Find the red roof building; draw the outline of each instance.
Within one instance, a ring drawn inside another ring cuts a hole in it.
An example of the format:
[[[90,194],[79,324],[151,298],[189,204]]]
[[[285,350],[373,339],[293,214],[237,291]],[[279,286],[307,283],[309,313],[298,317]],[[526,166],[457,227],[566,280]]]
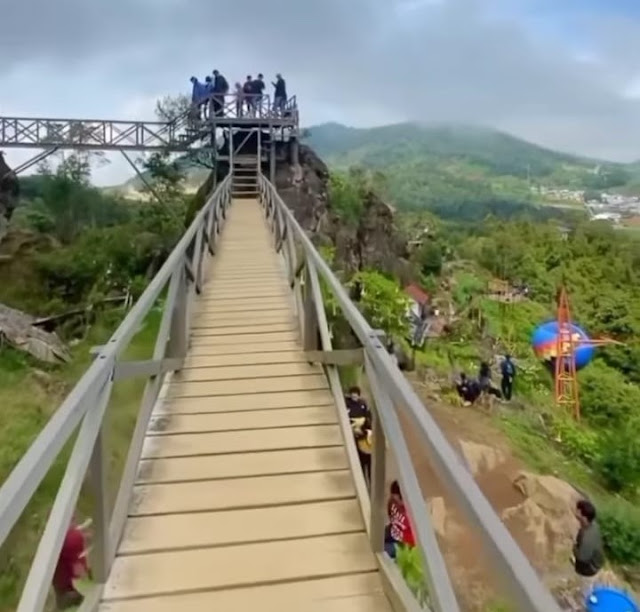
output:
[[[405,289],[405,293],[414,301],[421,306],[423,306],[428,303],[430,299],[429,296],[422,288],[415,284],[409,284]]]

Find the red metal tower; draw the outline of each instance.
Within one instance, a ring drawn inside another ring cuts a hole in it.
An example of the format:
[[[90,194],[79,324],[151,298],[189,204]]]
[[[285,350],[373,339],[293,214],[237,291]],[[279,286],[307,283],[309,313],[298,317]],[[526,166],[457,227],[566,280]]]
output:
[[[602,346],[606,344],[613,344],[622,345],[623,343],[607,338],[589,339],[582,337],[573,330],[568,294],[564,286],[561,286],[558,291],[557,304],[557,314],[558,332],[556,340],[555,381],[555,400],[557,405],[572,413],[576,420],[580,420],[579,384],[578,382],[575,351],[580,346]]]
[[[576,344],[573,330],[568,295],[563,285],[559,290],[557,304],[557,312],[558,332],[556,342],[555,383],[555,400],[557,405],[571,411],[576,420],[580,419],[579,389],[577,376],[575,354]]]

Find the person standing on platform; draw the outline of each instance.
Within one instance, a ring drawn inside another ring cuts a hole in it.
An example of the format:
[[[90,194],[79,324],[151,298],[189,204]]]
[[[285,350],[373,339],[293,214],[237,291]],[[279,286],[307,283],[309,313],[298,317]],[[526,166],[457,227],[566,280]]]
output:
[[[264,80],[264,76],[260,73],[255,80],[253,80],[251,84],[254,103],[255,109],[257,112],[258,116],[262,116],[262,101],[264,94],[265,85]]]
[[[205,86],[194,75],[189,79],[192,85],[191,104],[191,109],[189,115],[192,120],[201,119],[201,109],[205,96]]]
[[[243,90],[245,102],[246,102],[247,112],[250,117],[255,117],[255,103],[253,95],[253,80],[251,75],[247,75],[246,79],[243,85]]]
[[[236,113],[236,117],[242,117],[243,113],[244,101],[244,95],[243,86],[239,82],[235,82],[235,93]]]
[[[214,78],[213,85],[213,104],[214,116],[224,116],[224,99],[229,90],[229,86],[226,79],[218,70],[214,70],[213,73]]]
[[[211,76],[207,76],[205,79],[204,89],[205,101],[203,105],[204,107],[204,119],[210,117],[213,111],[213,80]]]
[[[274,94],[273,110],[276,115],[283,116],[285,109],[287,97],[286,88],[286,83],[281,74],[279,72],[276,76],[276,81],[271,83],[275,89]]]

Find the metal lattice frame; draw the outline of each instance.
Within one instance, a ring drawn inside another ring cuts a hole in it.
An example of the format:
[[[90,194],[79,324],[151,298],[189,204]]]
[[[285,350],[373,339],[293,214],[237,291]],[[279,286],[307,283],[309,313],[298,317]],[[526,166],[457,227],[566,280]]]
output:
[[[385,349],[381,333],[370,326],[269,181],[262,175],[260,181],[261,199],[274,232],[276,248],[284,253],[296,300],[306,351],[316,350],[331,351],[331,344],[318,277],[322,279],[362,347],[365,361],[365,370],[375,404],[374,417],[374,450],[372,470],[372,489],[370,502],[358,467],[354,471],[357,489],[373,549],[378,558],[380,567],[389,579],[393,579],[383,553],[384,527],[386,510],[385,471],[385,446],[389,447],[397,463],[400,482],[414,528],[426,571],[431,603],[435,612],[456,612],[460,609],[443,559],[400,425],[399,412],[409,418],[432,459],[432,467],[484,542],[488,561],[503,579],[519,612],[560,612],[560,608],[485,497],[467,468],[463,464],[411,386]],[[359,466],[345,409],[340,411],[342,429],[352,465]],[[327,366],[329,382],[339,409],[344,406],[343,394],[335,367]]]

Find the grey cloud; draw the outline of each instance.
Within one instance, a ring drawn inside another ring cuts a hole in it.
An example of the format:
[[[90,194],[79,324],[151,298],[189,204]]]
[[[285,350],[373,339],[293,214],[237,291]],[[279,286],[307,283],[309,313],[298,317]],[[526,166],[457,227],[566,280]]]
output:
[[[607,19],[583,24],[603,58],[600,64],[589,64],[572,59],[564,48],[529,40],[517,23],[489,20],[481,0],[274,0],[189,1],[165,0],[111,0],[99,3],[82,0],[41,0],[14,4],[3,12],[3,30],[10,33],[0,39],[0,72],[46,59],[53,64],[75,59],[86,63],[107,62],[117,48],[118,67],[108,72],[126,82],[133,79],[146,86],[169,74],[179,79],[181,74],[191,75],[193,58],[207,58],[208,70],[218,67],[233,81],[260,68],[267,75],[280,69],[288,79],[290,91],[299,94],[302,111],[337,105],[356,122],[360,116],[375,116],[388,123],[403,120],[466,121],[498,126],[548,145],[589,154],[623,158],[640,158],[640,104],[624,99],[619,91],[640,68],[629,46],[640,40],[640,23],[631,20]],[[412,5],[400,15],[399,4]],[[29,17],[30,28],[22,27]],[[129,65],[121,62],[129,55]]]

